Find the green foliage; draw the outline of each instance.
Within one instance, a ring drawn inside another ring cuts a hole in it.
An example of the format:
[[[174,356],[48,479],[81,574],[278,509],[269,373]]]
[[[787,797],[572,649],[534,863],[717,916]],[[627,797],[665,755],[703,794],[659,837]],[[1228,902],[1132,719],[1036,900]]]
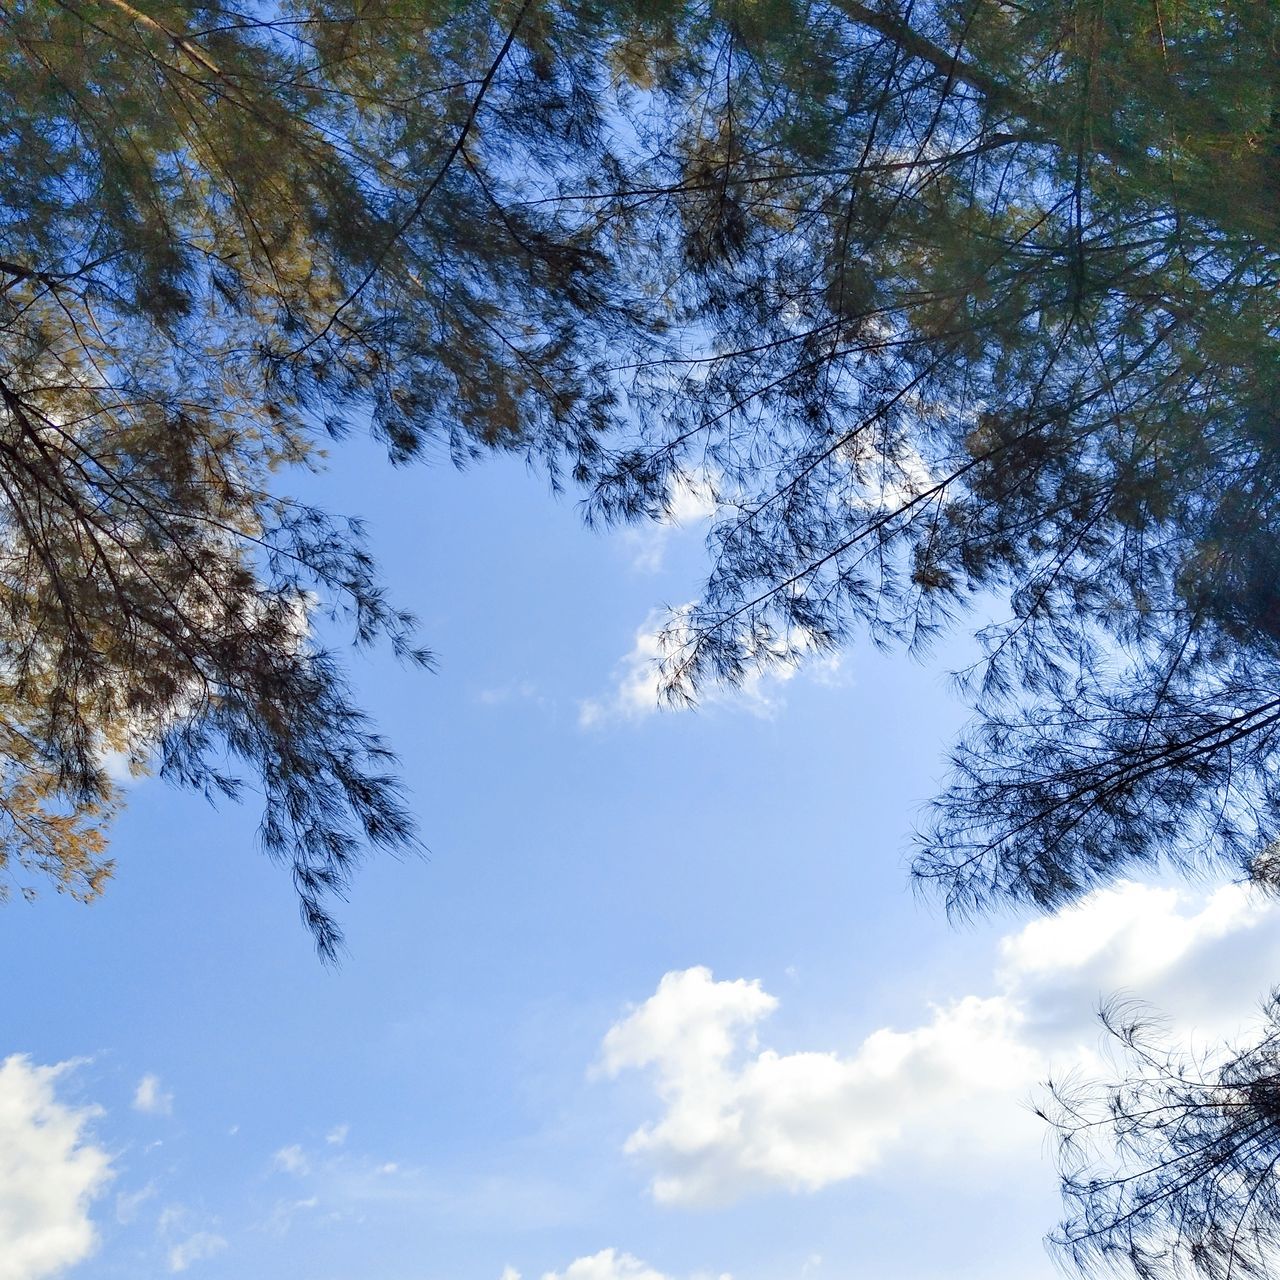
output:
[[[867,633],[876,643],[924,644],[978,596],[1009,604],[967,681],[977,714],[921,845],[916,872],[961,912],[1013,897],[1052,907],[1135,864],[1218,860],[1274,888],[1280,833],[1280,6],[1275,0],[704,0],[449,0],[176,4],[148,0],[14,0],[0,18],[0,857],[91,897],[109,871],[103,828],[120,797],[105,765],[112,753],[210,794],[237,794],[239,766],[261,780],[264,848],[289,866],[322,954],[340,944],[327,905],[366,846],[411,846],[415,834],[386,749],[350,699],[339,662],[316,645],[308,620],[323,612],[423,663],[411,619],[388,604],[358,528],[289,499],[282,469],[321,465],[325,443],[366,421],[395,461],[516,449],[586,489],[590,519],[655,516],[691,480],[718,498],[704,597],[672,623],[666,672],[672,697]],[[1158,1234],[1170,1203],[1195,1228],[1172,1253],[1152,1236],[1124,1255],[1134,1266],[1230,1275],[1238,1257],[1214,1206],[1235,1203],[1259,1253],[1274,1239],[1275,1107],[1254,1088],[1274,1066],[1271,1040],[1209,1085],[1161,1076],[1150,1095],[1201,1124],[1129,1128],[1155,1161],[1147,1181],[1069,1183],[1089,1239],[1112,1239],[1134,1205]],[[1167,1195],[1159,1174],[1171,1134],[1190,1151],[1196,1177]],[[1218,1200],[1222,1168],[1246,1198]]]
[[[5,763],[3,858],[50,870],[73,892],[92,896],[106,872],[100,826],[118,798],[103,761],[112,749],[206,793],[236,793],[235,760],[258,774],[266,796],[263,845],[292,868],[307,920],[327,956],[339,940],[323,900],[342,889],[361,846],[412,844],[414,827],[388,769],[389,753],[349,701],[339,666],[309,638],[308,616],[317,609],[350,619],[362,644],[384,637],[409,661],[426,661],[408,618],[388,605],[356,527],[291,501],[272,474],[285,465],[318,465],[322,443],[366,419],[398,462],[436,446],[463,460],[484,448],[517,448],[561,462],[594,453],[616,396],[600,360],[628,306],[606,283],[609,264],[581,220],[516,202],[514,174],[573,181],[599,122],[593,106],[594,69],[571,19],[554,24],[533,5],[179,5],[108,2],[9,4],[1,17],[0,148],[0,498],[5,542],[0,557],[0,751]]]
[[[6,533],[1,610],[8,776],[48,779],[24,806],[92,829],[117,798],[102,763],[108,743],[128,741],[136,764],[210,791],[234,791],[227,751],[266,781],[266,847],[291,865],[324,950],[337,945],[323,895],[342,888],[361,845],[413,838],[381,744],[348,700],[339,666],[310,640],[306,616],[324,609],[421,660],[409,620],[386,603],[368,555],[342,521],[290,502],[278,469],[319,464],[322,443],[367,420],[394,460],[515,448],[586,487],[592,519],[637,519],[659,512],[682,477],[706,478],[720,499],[704,599],[673,626],[668,671],[672,695],[867,631],[877,642],[925,643],[978,593],[1012,603],[971,683],[979,716],[921,852],[919,869],[961,911],[1006,895],[1057,904],[1130,863],[1214,853],[1244,867],[1275,838],[1276,541],[1278,21],[1275,3],[940,0],[925,4],[447,0],[413,4],[48,2],[8,5],[2,23],[0,226],[0,504]],[[15,824],[7,856],[41,862]],[[86,892],[96,852],[66,882]]]
[[[701,603],[672,624],[667,672],[674,696],[692,696],[706,679],[740,679],[754,662],[836,645],[863,628],[878,642],[925,643],[977,594],[1010,602],[1010,619],[984,632],[988,658],[966,678],[980,713],[922,845],[917,872],[961,912],[1010,896],[1055,906],[1134,863],[1213,856],[1242,869],[1277,835],[1274,770],[1276,472],[1279,105],[1276,5],[1002,4],[993,0],[898,10],[843,1],[752,26],[731,6],[687,12],[677,45],[704,50],[699,66],[641,104],[644,177],[610,209],[649,226],[648,242],[679,227],[681,250],[648,260],[678,312],[670,348],[643,363],[628,390],[646,413],[634,447],[594,475],[596,508],[608,518],[654,509],[653,495],[686,470],[709,472],[722,501],[710,542],[715,562]]]

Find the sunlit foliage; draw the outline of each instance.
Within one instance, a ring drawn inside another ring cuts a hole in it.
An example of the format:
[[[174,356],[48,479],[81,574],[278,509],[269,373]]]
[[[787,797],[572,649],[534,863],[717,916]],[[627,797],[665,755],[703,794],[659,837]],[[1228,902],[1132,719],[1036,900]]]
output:
[[[45,780],[13,809],[9,859],[43,861],[24,833],[56,819],[85,840],[63,880],[81,893],[102,864],[94,833],[115,792],[104,763],[114,741],[182,783],[230,791],[235,757],[264,780],[267,849],[291,865],[325,950],[337,941],[323,904],[364,842],[404,844],[412,826],[374,736],[307,622],[325,610],[421,659],[410,621],[387,603],[355,529],[290,500],[280,467],[318,464],[321,443],[367,421],[395,460],[516,448],[584,488],[592,519],[648,518],[691,478],[717,495],[704,597],[673,626],[667,673],[674,696],[866,633],[879,642],[925,643],[975,597],[1009,604],[969,682],[979,714],[919,855],[918,872],[962,912],[1008,896],[1054,906],[1132,863],[1211,856],[1248,868],[1275,835],[1276,520],[1278,84],[1275,4],[974,0],[903,5],[777,1],[203,5],[49,2],[4,7],[0,492],[5,538],[2,653],[10,778]]]
[[[965,677],[977,714],[921,843],[916,873],[961,913],[1011,898],[1052,908],[1134,864],[1214,862],[1275,885],[1280,715],[1280,9],[1274,0],[704,0],[452,0],[175,4],[137,0],[15,0],[0,14],[0,860],[26,889],[23,867],[88,898],[110,871],[103,828],[118,802],[120,769],[151,770],[212,795],[239,793],[242,768],[264,792],[263,846],[292,869],[307,922],[328,957],[340,942],[328,905],[366,846],[411,847],[416,835],[385,746],[359,711],[315,624],[328,618],[423,663],[412,619],[388,603],[358,527],[290,498],[288,468],[322,465],[326,443],[367,425],[395,462],[516,449],[584,493],[591,520],[655,517],[690,483],[716,497],[705,593],[672,623],[666,672],[673,697],[863,636],[918,647],[981,601],[983,657]],[[1157,1182],[1072,1181],[1087,1238],[1144,1269],[1172,1260],[1218,1276],[1263,1256],[1275,1229],[1272,1039],[1209,1079],[1153,1068],[1112,1109],[1123,1140],[1153,1155]],[[1212,1178],[1163,1193],[1161,1151]],[[1194,1247],[1154,1240],[1171,1222],[1174,1205]]]
[[[236,760],[248,766],[265,794],[264,847],[292,868],[307,921],[328,956],[339,940],[323,899],[343,887],[360,847],[411,845],[414,826],[388,768],[389,754],[348,696],[340,668],[311,638],[309,621],[325,612],[350,619],[361,644],[385,637],[403,658],[425,661],[409,618],[388,605],[357,527],[291,500],[280,467],[318,464],[322,443],[366,421],[398,462],[433,448],[462,459],[483,448],[518,448],[560,463],[595,450],[615,397],[601,364],[628,312],[583,221],[514,201],[517,176],[540,174],[590,185],[581,163],[601,160],[593,57],[579,57],[576,27],[532,5],[169,5],[14,3],[0,8],[0,331],[0,657],[4,859],[51,872],[71,893],[96,894],[107,870],[100,826],[118,798],[109,765],[122,759],[210,793],[237,793]]]

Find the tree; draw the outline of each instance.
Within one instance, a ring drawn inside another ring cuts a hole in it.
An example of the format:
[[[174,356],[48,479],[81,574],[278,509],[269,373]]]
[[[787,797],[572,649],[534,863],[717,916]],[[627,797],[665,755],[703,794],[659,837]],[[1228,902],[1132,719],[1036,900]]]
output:
[[[1067,1172],[1063,1186],[1071,1212],[1054,1239],[1082,1272],[1099,1263],[1123,1263],[1145,1280],[1194,1274],[1215,1278],[1269,1274],[1280,1243],[1280,1190],[1274,1173],[1280,1139],[1280,1006],[1275,995],[1266,1004],[1262,1038],[1245,1049],[1196,1056],[1171,1046],[1159,1024],[1140,1008],[1114,1006],[1103,1014],[1108,1029],[1123,1048],[1133,1072],[1117,1084],[1058,1086],[1049,1119],[1056,1127]],[[1122,1155],[1122,1166],[1096,1164],[1098,1145]]]
[[[586,488],[592,519],[652,517],[693,473],[717,494],[705,596],[671,624],[668,674],[672,696],[868,632],[877,642],[925,643],[976,595],[1010,601],[1010,620],[983,629],[986,658],[968,677],[979,715],[923,843],[916,872],[963,912],[1009,896],[1052,907],[1132,864],[1208,856],[1267,877],[1275,823],[1277,587],[1277,196],[1280,192],[1280,92],[1275,4],[988,0],[664,3],[152,4],[43,0],[6,6],[0,313],[7,344],[0,384],[6,858],[52,870],[73,893],[96,893],[105,867],[101,827],[116,799],[103,755],[126,745],[135,764],[211,792],[236,792],[228,754],[263,778],[265,848],[289,864],[323,952],[338,945],[325,896],[342,888],[362,844],[405,845],[414,833],[380,741],[349,699],[339,664],[310,638],[314,610],[349,616],[362,643],[384,636],[409,660],[424,661],[409,618],[388,605],[357,529],[290,500],[273,473],[319,463],[321,443],[366,418],[399,463],[438,446],[461,459],[490,448],[523,450]]]
[[[1276,885],[1280,526],[1280,256],[1280,10],[1273,0],[824,0],[454,0],[176,4],[142,0],[16,0],[1,7],[0,520],[0,856],[89,897],[109,870],[103,829],[119,796],[104,764],[110,751],[209,794],[237,793],[236,760],[262,779],[264,847],[289,866],[322,953],[340,941],[327,904],[366,845],[411,845],[415,830],[384,745],[349,697],[340,662],[316,643],[310,621],[328,613],[421,664],[412,619],[388,603],[358,528],[290,499],[279,472],[322,463],[324,443],[366,421],[394,460],[517,449],[585,489],[592,520],[646,519],[694,476],[718,499],[705,594],[668,629],[671,696],[868,634],[874,642],[923,645],[972,601],[1008,601],[1008,620],[984,627],[985,659],[965,677],[977,715],[922,841],[916,874],[961,912],[1009,898],[1054,907],[1131,865],[1208,859]]]
[[[723,501],[704,599],[669,631],[672,692],[843,639],[860,626],[879,639],[925,642],[976,591],[1011,600],[1011,621],[985,630],[988,658],[970,677],[981,712],[916,868],[962,911],[1006,895],[1055,906],[1127,864],[1211,850],[1243,866],[1271,839],[1268,749],[1274,724],[1274,461],[1276,293],[1274,9],[1129,6],[976,5],[915,8],[912,18],[834,4],[790,68],[767,43],[795,38],[772,5],[769,37],[728,29],[718,41],[721,78],[694,127],[678,114],[661,148],[673,168],[654,218],[684,225],[685,274],[672,283],[708,340],[645,366],[641,394],[668,436],[640,446],[597,480],[605,512],[628,511],[682,466],[709,469]]]
[[[559,463],[596,450],[614,398],[600,359],[620,327],[641,328],[581,220],[514,202],[538,178],[577,181],[600,124],[574,10],[553,16],[534,5],[129,4],[124,0],[35,0],[0,8],[5,145],[0,163],[0,522],[0,675],[1,859],[52,873],[65,890],[91,897],[108,874],[103,826],[119,796],[105,766],[110,751],[206,793],[236,794],[235,759],[257,773],[266,796],[263,846],[292,869],[306,920],[327,957],[339,941],[325,898],[342,890],[361,847],[411,845],[415,831],[382,743],[349,698],[339,663],[311,639],[309,619],[320,610],[349,618],[362,645],[383,637],[408,662],[426,662],[409,617],[388,604],[358,527],[291,500],[274,476],[282,467],[319,465],[322,443],[366,419],[398,463],[437,445],[460,459],[486,448],[519,448]]]
[[[972,600],[1008,602],[1008,620],[983,628],[984,660],[963,676],[977,714],[921,838],[915,874],[961,914],[1012,899],[1052,909],[1133,866],[1210,864],[1276,888],[1277,878],[1278,583],[1280,163],[1280,6],[1263,5],[989,3],[806,8],[800,54],[785,6],[751,6],[767,23],[726,22],[698,74],[705,89],[696,127],[675,111],[654,151],[669,167],[640,193],[685,228],[679,293],[699,341],[645,366],[643,388],[667,434],[641,442],[597,483],[605,514],[630,511],[682,467],[705,470],[722,498],[704,597],[669,626],[667,671],[673,696],[867,632],[874,641],[923,644]],[[1058,1113],[1066,1138],[1100,1127],[1120,1142],[1118,1171],[1066,1172],[1074,1212],[1060,1238],[1079,1263],[1122,1261],[1144,1274],[1267,1272],[1277,1239],[1280,1130],[1275,1117],[1275,1037],[1183,1076],[1129,1032],[1138,1070],[1091,1113]]]
[[[1277,511],[1280,111],[1277,6],[984,4],[830,7],[794,69],[739,23],[720,38],[720,76],[694,141],[682,119],[664,152],[678,158],[663,195],[684,222],[688,310],[709,338],[645,369],[652,397],[673,396],[666,438],[640,444],[599,486],[605,510],[625,510],[670,469],[705,468],[722,496],[705,596],[668,628],[670,689],[687,697],[707,678],[739,679],[752,663],[791,660],[865,629],[875,641],[924,643],[974,596],[1009,603],[1009,619],[983,629],[984,661],[965,675],[977,715],[922,837],[915,875],[961,913],[1011,899],[1054,908],[1133,865],[1211,863],[1275,888],[1277,824]],[[1120,1143],[1118,1169],[1066,1169],[1072,1213],[1059,1238],[1077,1263],[1124,1262],[1142,1275],[1268,1273],[1280,1224],[1274,1036],[1198,1071],[1161,1057],[1130,1027],[1136,1074],[1105,1092],[1097,1109],[1056,1113],[1064,1138],[1102,1131]]]

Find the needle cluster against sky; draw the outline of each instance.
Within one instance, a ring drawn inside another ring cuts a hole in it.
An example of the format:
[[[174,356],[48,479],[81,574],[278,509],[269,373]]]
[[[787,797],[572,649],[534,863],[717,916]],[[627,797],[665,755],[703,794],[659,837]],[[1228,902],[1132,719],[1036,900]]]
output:
[[[363,694],[401,754],[431,850],[426,860],[369,865],[343,912],[351,953],[337,972],[320,967],[296,927],[287,884],[252,850],[252,814],[170,793],[154,781],[121,822],[114,892],[89,908],[53,896],[4,908],[6,1061],[0,1079],[0,1280],[158,1276],[411,1280],[576,1280],[1046,1278],[1054,1272],[1039,1239],[1056,1212],[1056,1181],[1028,1101],[1046,1075],[1097,1062],[1096,1003],[1117,988],[1152,1000],[1208,1038],[1246,1025],[1254,997],[1230,977],[1280,962],[1272,908],[1235,886],[1197,891],[1123,883],[1054,918],[1000,917],[958,933],[907,889],[903,854],[915,807],[933,791],[961,711],[945,692],[946,651],[924,667],[858,650],[711,700],[697,713],[657,711],[647,673],[653,608],[690,598],[702,528],[697,501],[682,505],[683,528],[587,537],[570,503],[547,504],[541,482],[513,466],[389,474],[370,451],[343,447],[319,497],[368,518],[392,588],[421,618],[442,670],[430,677],[375,659],[359,669]]]

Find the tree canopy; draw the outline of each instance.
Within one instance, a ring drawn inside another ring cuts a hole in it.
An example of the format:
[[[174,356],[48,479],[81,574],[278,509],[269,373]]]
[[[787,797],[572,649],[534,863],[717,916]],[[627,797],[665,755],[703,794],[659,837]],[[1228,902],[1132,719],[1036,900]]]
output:
[[[1270,1274],[1280,1243],[1280,1188],[1274,1174],[1280,1118],[1277,1069],[1280,1065],[1280,1007],[1274,994],[1265,1004],[1262,1033],[1255,1043],[1239,1048],[1190,1050],[1174,1043],[1151,1010],[1114,1002],[1102,1012],[1104,1024],[1123,1050],[1128,1074],[1116,1082],[1078,1081],[1056,1086],[1047,1116],[1060,1138],[1068,1216],[1052,1240],[1081,1272],[1117,1263],[1146,1280],[1195,1274],[1217,1280]]]
[[[461,458],[480,448],[520,448],[559,461],[595,447],[613,398],[600,365],[626,305],[603,287],[607,259],[576,222],[515,201],[519,168],[575,180],[600,119],[576,62],[576,23],[481,5],[334,6],[134,5],[19,3],[0,10],[4,144],[0,215],[0,501],[5,529],[0,614],[5,860],[49,871],[72,893],[96,894],[108,867],[101,827],[118,795],[105,764],[113,750],[190,787],[235,794],[237,758],[258,776],[266,798],[263,844],[292,868],[308,923],[330,956],[339,936],[323,900],[341,887],[361,846],[411,843],[414,825],[388,767],[389,753],[349,698],[339,664],[308,639],[310,614],[323,609],[349,617],[361,644],[383,637],[407,660],[426,661],[408,617],[387,603],[358,527],[291,500],[279,470],[319,463],[321,442],[365,421],[400,462],[436,443]]]
[[[922,837],[915,873],[962,913],[1013,898],[1052,908],[1136,864],[1213,862],[1275,884],[1280,654],[1280,56],[1276,0],[825,0],[438,0],[371,4],[20,0],[0,7],[0,328],[0,683],[0,854],[91,897],[110,868],[103,829],[118,798],[110,753],[205,792],[236,794],[238,760],[263,786],[263,846],[290,868],[322,953],[340,940],[327,905],[364,847],[411,845],[415,827],[387,752],[310,623],[326,613],[424,663],[412,619],[389,603],[358,526],[290,498],[287,468],[322,465],[325,442],[366,425],[398,461],[516,449],[583,493],[590,520],[651,519],[691,477],[715,496],[710,569],[700,601],[671,620],[665,672],[672,697],[865,636],[919,647],[977,600],[1008,615],[981,628],[984,659],[965,676],[977,715]]]

